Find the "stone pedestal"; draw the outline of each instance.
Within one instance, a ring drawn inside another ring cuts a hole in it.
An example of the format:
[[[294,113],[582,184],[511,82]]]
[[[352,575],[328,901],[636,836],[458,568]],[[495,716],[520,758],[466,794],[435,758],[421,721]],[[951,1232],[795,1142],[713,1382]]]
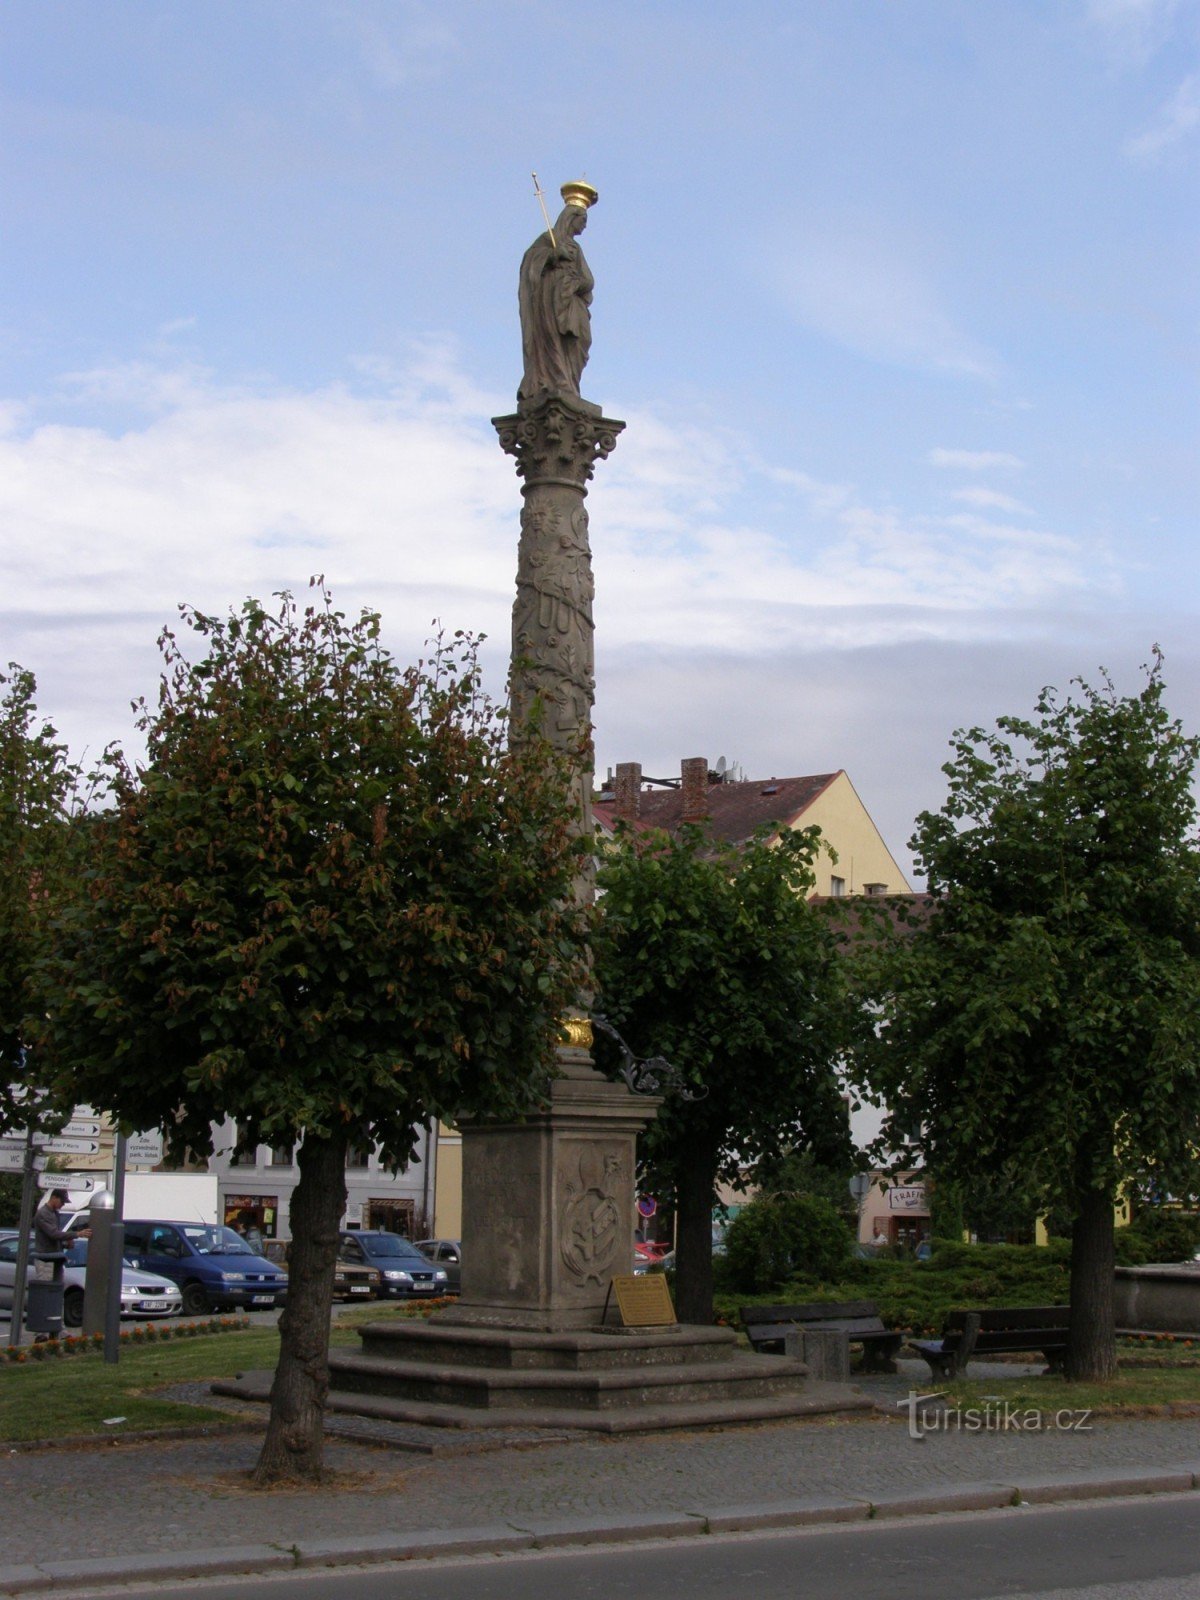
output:
[[[635,1216],[635,1138],[658,1106],[589,1070],[555,1082],[549,1111],[515,1124],[463,1124],[464,1165],[462,1295],[458,1306],[442,1313],[437,1321],[548,1331],[586,1328],[600,1324],[611,1276],[631,1272]]]

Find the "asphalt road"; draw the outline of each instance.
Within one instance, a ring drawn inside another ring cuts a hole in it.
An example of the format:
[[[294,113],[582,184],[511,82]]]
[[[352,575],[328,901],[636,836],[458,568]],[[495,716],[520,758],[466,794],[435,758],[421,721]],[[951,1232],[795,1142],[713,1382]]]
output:
[[[561,1600],[713,1600],[742,1595],[758,1600],[991,1600],[1017,1595],[1037,1600],[1195,1600],[1200,1593],[1200,1496],[1194,1495],[1041,1507],[774,1534],[755,1533],[634,1546],[407,1564],[374,1568],[322,1568],[261,1578],[154,1584],[159,1600],[523,1600],[543,1592]],[[151,1592],[142,1588],[56,1591],[78,1597]]]

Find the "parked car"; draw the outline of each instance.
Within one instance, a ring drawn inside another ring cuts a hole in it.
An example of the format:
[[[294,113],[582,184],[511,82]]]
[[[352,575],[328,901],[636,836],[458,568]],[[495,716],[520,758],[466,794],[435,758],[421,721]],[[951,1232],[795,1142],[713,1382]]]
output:
[[[461,1241],[454,1239],[434,1239],[417,1241],[415,1246],[432,1262],[446,1271],[446,1291],[457,1295],[461,1289]]]
[[[376,1268],[347,1261],[339,1255],[335,1263],[333,1286],[333,1296],[334,1300],[350,1301],[378,1297],[380,1274]],[[290,1242],[275,1239],[266,1241],[265,1255],[284,1272],[288,1271],[288,1247]]]
[[[217,1224],[136,1219],[125,1223],[125,1257],[174,1281],[181,1289],[184,1314],[195,1316],[222,1309],[270,1309],[286,1303],[288,1275],[274,1263],[255,1253],[233,1229]]]
[[[164,1277],[133,1266],[127,1259],[122,1269],[121,1316],[139,1320],[180,1314],[182,1299],[178,1286]],[[82,1326],[84,1311],[84,1296],[88,1242],[78,1239],[69,1246],[63,1268],[64,1289],[63,1322],[68,1327]],[[0,1236],[0,1307],[12,1309],[19,1235],[14,1231]],[[34,1264],[30,1256],[30,1277]]]
[[[675,1250],[671,1250],[653,1260],[639,1258],[635,1260],[634,1271],[635,1275],[673,1271],[675,1266]]]
[[[378,1294],[383,1298],[400,1298],[427,1297],[447,1292],[448,1275],[444,1268],[434,1266],[409,1240],[398,1234],[383,1230],[344,1230],[340,1235],[340,1257],[346,1262],[378,1268],[381,1278]]]

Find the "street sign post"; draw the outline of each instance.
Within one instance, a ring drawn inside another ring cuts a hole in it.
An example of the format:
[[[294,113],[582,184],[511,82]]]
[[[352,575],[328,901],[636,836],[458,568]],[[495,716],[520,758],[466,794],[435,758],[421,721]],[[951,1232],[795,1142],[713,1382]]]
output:
[[[98,1139],[73,1138],[35,1134],[35,1147],[48,1154],[91,1155],[99,1153],[100,1143]]]
[[[132,1134],[126,1141],[126,1161],[128,1165],[143,1165],[156,1166],[163,1160],[164,1148],[163,1134],[159,1131]]]
[[[14,1147],[6,1145],[0,1146],[0,1171],[20,1172],[25,1170],[26,1150],[24,1144]],[[34,1150],[31,1157],[33,1169],[39,1171],[43,1170],[46,1164],[46,1156]]]
[[[101,1133],[101,1126],[98,1118],[88,1117],[74,1117],[58,1130],[56,1137],[73,1137],[98,1138]]]
[[[44,1191],[50,1191],[57,1188],[65,1189],[73,1195],[86,1195],[107,1187],[107,1173],[62,1172],[58,1171],[41,1171],[37,1177],[37,1187]]]

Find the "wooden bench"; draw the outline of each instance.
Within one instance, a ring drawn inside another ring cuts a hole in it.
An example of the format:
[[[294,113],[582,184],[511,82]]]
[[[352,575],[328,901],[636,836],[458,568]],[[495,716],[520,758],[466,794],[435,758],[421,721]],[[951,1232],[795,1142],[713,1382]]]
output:
[[[895,1372],[895,1358],[906,1336],[904,1331],[889,1330],[884,1325],[873,1302],[837,1302],[766,1306],[748,1304],[740,1308],[740,1317],[751,1346],[760,1353],[784,1353],[786,1334],[792,1326],[805,1330],[826,1330],[844,1333],[849,1344],[861,1344],[863,1352],[861,1371]]]
[[[1049,1371],[1061,1371],[1066,1348],[1069,1306],[995,1308],[951,1312],[945,1321],[942,1338],[937,1341],[910,1341],[911,1347],[928,1362],[932,1377],[950,1378],[962,1372],[971,1359],[993,1354],[1040,1352],[1047,1361]]]

